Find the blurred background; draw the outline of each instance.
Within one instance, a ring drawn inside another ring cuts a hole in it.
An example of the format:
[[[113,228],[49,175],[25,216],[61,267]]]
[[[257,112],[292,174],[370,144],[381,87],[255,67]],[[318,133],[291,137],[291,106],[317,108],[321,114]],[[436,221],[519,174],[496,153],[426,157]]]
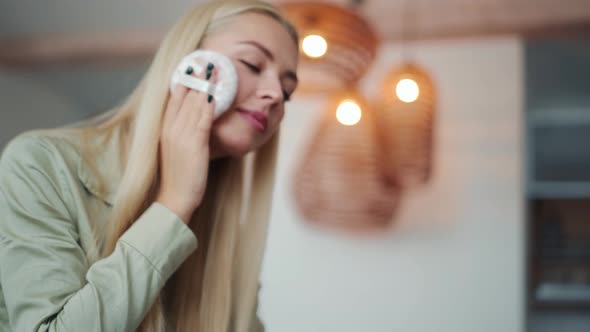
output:
[[[302,37],[301,88],[289,104],[283,124],[277,184],[262,275],[259,312],[269,332],[361,331],[458,332],[590,332],[590,0],[336,0],[332,1],[276,1],[297,24]],[[165,31],[198,0],[9,1],[0,0],[0,146],[23,130],[61,126],[110,109],[128,95],[144,73]]]

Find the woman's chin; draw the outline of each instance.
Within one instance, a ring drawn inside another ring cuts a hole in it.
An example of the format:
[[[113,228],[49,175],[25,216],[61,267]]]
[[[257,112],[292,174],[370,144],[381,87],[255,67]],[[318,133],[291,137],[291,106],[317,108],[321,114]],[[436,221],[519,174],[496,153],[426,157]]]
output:
[[[247,154],[253,150],[252,144],[229,144],[224,147],[225,148],[226,156],[234,157],[237,158],[245,156]]]
[[[225,157],[240,157],[244,156],[250,152],[255,148],[255,138],[242,131],[241,136],[238,131],[236,132],[223,134],[223,131],[213,139],[213,149],[212,153],[214,158]]]

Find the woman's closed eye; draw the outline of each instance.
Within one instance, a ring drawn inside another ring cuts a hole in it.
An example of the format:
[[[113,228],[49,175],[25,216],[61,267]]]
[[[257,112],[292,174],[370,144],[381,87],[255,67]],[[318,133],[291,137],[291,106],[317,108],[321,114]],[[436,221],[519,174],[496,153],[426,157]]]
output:
[[[240,60],[240,62],[244,65],[252,72],[256,74],[260,74],[262,70],[261,69],[261,68],[253,64],[243,60]],[[282,91],[283,95],[283,99],[286,103],[287,102],[290,100],[291,94],[284,90]]]
[[[257,66],[246,61],[242,60],[240,60],[241,63],[245,65],[248,69],[254,73],[259,74],[261,71],[260,67]]]

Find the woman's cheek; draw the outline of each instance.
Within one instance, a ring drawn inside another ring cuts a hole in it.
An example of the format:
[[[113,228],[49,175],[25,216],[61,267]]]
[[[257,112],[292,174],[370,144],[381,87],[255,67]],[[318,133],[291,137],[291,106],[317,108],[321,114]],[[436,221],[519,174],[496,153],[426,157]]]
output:
[[[246,71],[246,69],[242,68],[243,66],[238,65],[237,75],[238,77],[238,88],[236,100],[242,101],[248,97],[248,96],[253,93],[249,91],[249,87],[254,87],[256,86],[253,81],[251,74]]]

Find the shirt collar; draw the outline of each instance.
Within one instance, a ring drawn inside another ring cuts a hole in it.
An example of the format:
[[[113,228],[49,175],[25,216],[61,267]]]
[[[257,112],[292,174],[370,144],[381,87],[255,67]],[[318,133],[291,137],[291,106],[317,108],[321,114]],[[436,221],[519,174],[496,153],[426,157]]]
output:
[[[122,161],[123,145],[124,145],[122,125],[108,132],[101,132],[96,135],[91,135],[87,140],[87,156],[83,155],[84,150],[81,151],[78,167],[78,175],[79,179],[87,190],[92,194],[111,206],[113,205],[116,193],[122,177],[123,166]]]

